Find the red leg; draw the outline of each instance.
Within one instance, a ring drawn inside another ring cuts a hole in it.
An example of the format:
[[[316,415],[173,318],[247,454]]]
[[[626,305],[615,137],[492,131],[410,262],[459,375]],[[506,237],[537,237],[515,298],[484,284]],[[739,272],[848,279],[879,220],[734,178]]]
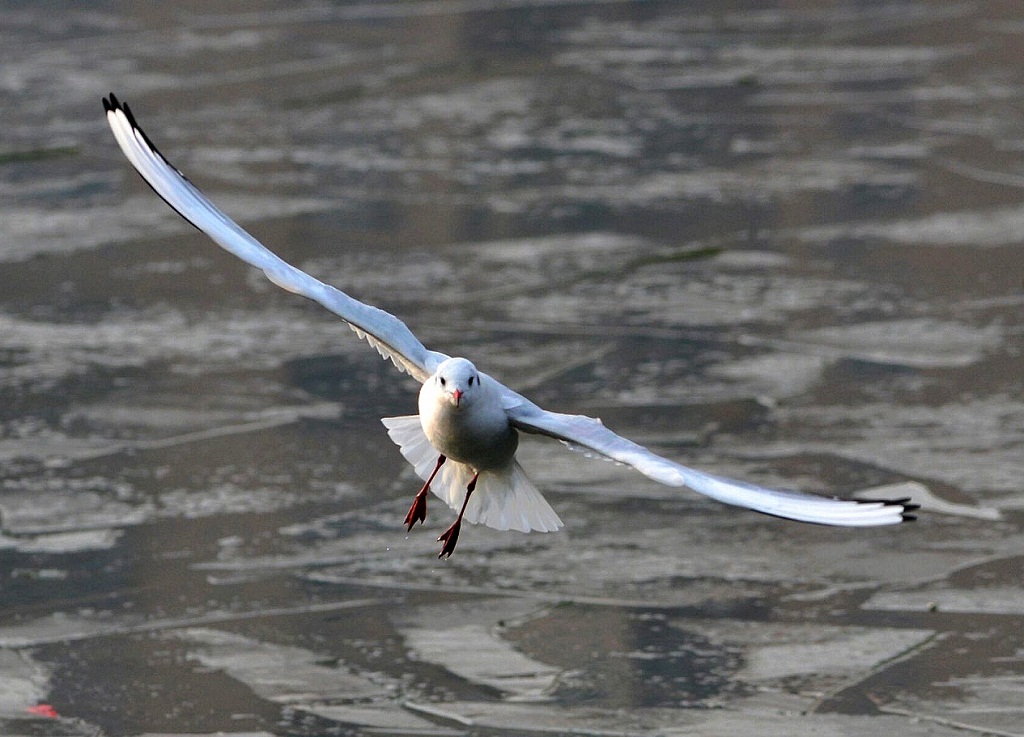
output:
[[[438,557],[441,558],[448,558],[453,553],[458,540],[462,519],[469,501],[471,495],[475,488],[479,474],[478,471],[472,478],[467,487],[467,492],[463,504],[455,521],[437,540],[443,543],[442,549]]]
[[[441,453],[433,471],[424,485],[416,495],[405,519],[405,523],[409,532],[417,522],[422,522],[426,519],[427,496],[430,489],[430,485],[446,460],[446,456]]]

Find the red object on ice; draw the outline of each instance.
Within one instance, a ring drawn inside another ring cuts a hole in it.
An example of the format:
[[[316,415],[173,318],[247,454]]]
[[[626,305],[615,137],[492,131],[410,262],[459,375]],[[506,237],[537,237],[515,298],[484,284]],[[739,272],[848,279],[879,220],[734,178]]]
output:
[[[59,716],[56,710],[50,704],[39,704],[26,709],[30,713],[36,715],[55,719]]]

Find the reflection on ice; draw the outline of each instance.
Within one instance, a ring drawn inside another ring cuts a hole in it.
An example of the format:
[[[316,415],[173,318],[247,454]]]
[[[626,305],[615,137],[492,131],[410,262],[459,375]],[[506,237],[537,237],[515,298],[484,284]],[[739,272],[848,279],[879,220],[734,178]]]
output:
[[[324,656],[298,648],[260,642],[234,633],[206,628],[191,628],[169,632],[169,636],[184,640],[189,645],[189,656],[207,667],[223,670],[232,677],[243,682],[259,696],[274,701],[292,704],[319,702],[325,700],[343,699],[355,702],[381,697],[388,692],[385,688],[365,678],[348,673],[342,668],[323,665]]]
[[[819,348],[826,353],[831,352],[836,357],[844,357],[873,362],[922,368],[936,368],[966,366],[980,361],[987,352],[997,349],[1002,344],[1002,331],[997,325],[982,327],[931,320],[912,319],[859,324],[851,326],[822,328],[800,334],[796,340],[811,344],[813,351]]]
[[[892,484],[856,492],[853,496],[859,498],[867,499],[872,498],[906,497],[916,504],[926,513],[934,513],[954,515],[989,520],[998,520],[1002,518],[1002,514],[998,508],[977,506],[951,502],[937,496],[923,484],[915,482],[906,482],[897,484]]]
[[[800,234],[802,239],[816,242],[840,239],[873,240],[884,240],[899,244],[910,244],[948,247],[952,246],[972,248],[1005,246],[1019,243],[1024,222],[1024,209],[1017,207],[1008,207],[980,212],[945,212],[918,219],[891,222],[861,223],[809,229]]]
[[[40,702],[45,696],[48,690],[48,675],[46,669],[40,664],[34,662],[28,653],[3,648],[0,652],[0,718],[18,717],[23,715],[28,708]]]
[[[444,607],[422,608],[415,613],[415,625],[400,627],[406,643],[416,654],[417,658],[443,666],[450,672],[471,682],[495,689],[507,700],[529,702],[548,701],[560,673],[559,669],[524,655],[502,636],[494,617],[496,612],[503,616],[514,615],[517,609],[522,610],[522,604],[506,599],[496,602],[485,602],[479,607]]]

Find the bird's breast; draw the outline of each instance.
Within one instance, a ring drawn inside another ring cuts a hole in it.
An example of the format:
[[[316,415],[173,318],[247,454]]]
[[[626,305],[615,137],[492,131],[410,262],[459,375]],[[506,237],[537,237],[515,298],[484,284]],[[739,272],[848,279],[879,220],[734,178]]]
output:
[[[452,460],[470,465],[477,470],[495,469],[507,466],[512,460],[518,445],[518,433],[510,424],[504,411],[492,412],[476,406],[457,407],[446,402],[438,403],[420,403],[420,419],[425,435],[435,449]]]

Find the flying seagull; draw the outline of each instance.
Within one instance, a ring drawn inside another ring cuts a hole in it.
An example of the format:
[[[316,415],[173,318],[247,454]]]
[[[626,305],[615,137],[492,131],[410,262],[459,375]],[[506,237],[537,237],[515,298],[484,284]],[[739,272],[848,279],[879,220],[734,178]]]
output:
[[[396,316],[356,300],[280,259],[233,221],[165,159],[137,123],[128,105],[112,94],[102,100],[108,122],[123,153],[146,182],[176,212],[226,250],[260,270],[277,286],[314,300],[346,321],[356,334],[421,383],[417,415],[383,418],[388,434],[424,482],[404,519],[409,531],[426,517],[427,493],[432,492],[458,513],[453,523],[437,540],[443,544],[438,557],[448,558],[455,549],[463,520],[502,530],[553,532],[564,525],[528,477],[515,457],[520,432],[550,436],[576,450],[624,464],[665,485],[688,488],[724,503],[796,521],[838,526],[863,527],[895,524],[912,519],[915,506],[905,499],[871,501],[834,499],[799,492],[774,490],[697,471],[660,456],[606,428],[599,419],[547,411],[476,368],[471,361],[427,349]]]

